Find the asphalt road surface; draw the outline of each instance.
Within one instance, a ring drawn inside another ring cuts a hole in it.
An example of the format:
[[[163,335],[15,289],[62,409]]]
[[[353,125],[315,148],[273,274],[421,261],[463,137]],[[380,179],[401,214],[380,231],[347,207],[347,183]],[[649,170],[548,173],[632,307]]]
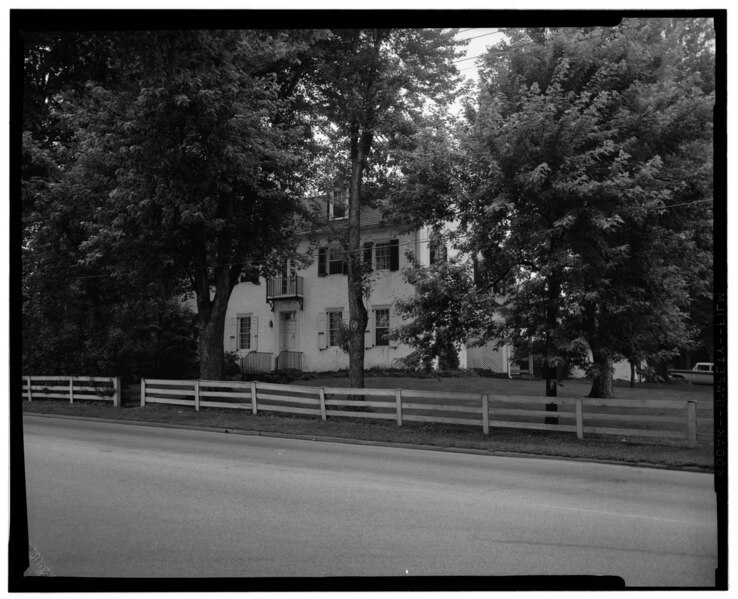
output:
[[[133,577],[446,576],[617,575],[633,586],[713,586],[717,561],[716,505],[712,475],[561,460],[502,457],[277,438],[48,418],[24,415],[24,428],[29,538],[53,573],[58,576]]]

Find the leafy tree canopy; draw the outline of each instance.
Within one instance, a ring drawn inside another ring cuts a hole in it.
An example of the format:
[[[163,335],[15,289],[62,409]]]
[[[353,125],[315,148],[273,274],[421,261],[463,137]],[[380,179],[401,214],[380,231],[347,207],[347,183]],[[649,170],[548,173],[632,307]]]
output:
[[[448,143],[447,171],[460,173],[458,177],[446,176],[450,188],[425,215],[454,214],[460,223],[457,247],[479,260],[482,277],[480,297],[506,276],[516,281],[503,305],[489,312],[483,331],[484,337],[527,346],[543,355],[551,366],[564,359],[591,364],[595,378],[592,395],[611,395],[611,366],[614,359],[667,355],[694,339],[695,330],[688,316],[695,300],[709,296],[711,284],[712,112],[714,101],[714,34],[710,21],[695,19],[632,19],[615,28],[515,30],[485,56],[477,102],[468,100],[458,150]]]
[[[298,112],[290,103],[297,83],[289,68],[309,41],[309,32],[164,30],[154,31],[45,35],[26,49],[28,125],[24,137],[25,178],[24,195],[31,212],[26,224],[27,265],[36,267],[50,257],[54,240],[43,232],[60,217],[74,229],[67,236],[72,267],[100,273],[138,290],[154,284],[165,293],[191,291],[197,298],[201,376],[219,379],[222,371],[224,316],[231,290],[243,275],[253,280],[260,274],[268,272],[275,255],[292,251],[290,235],[303,186],[298,166],[307,132]],[[75,62],[74,49],[87,49]],[[88,58],[101,68],[85,68]]]

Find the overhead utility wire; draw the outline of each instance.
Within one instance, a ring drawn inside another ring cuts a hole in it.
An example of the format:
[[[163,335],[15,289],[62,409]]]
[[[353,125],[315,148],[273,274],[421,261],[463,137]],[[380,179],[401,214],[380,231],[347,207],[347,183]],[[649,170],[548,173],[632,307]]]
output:
[[[459,62],[482,57],[491,53],[498,54],[503,54],[511,50],[532,45],[540,45],[539,42],[531,41],[509,46],[505,48],[493,48],[484,53],[456,61],[454,62]],[[607,29],[598,35],[592,35],[586,38],[577,40],[573,40],[563,45],[566,47],[575,44],[584,42],[596,38],[602,37],[609,33],[611,29]],[[634,25],[629,27],[618,26],[616,31],[626,31],[637,27]],[[564,35],[558,35],[545,40],[545,42],[552,41],[567,37]],[[476,67],[476,65],[471,66],[459,69],[459,71],[465,71]]]
[[[498,29],[493,31],[475,36],[467,38],[464,38],[458,41],[469,41],[480,38],[504,32],[504,29]]]

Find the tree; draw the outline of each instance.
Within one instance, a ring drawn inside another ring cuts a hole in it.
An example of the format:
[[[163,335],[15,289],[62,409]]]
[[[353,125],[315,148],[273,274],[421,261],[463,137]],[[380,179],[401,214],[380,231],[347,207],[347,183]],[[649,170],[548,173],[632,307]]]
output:
[[[612,396],[612,364],[615,359],[672,353],[693,340],[687,312],[694,298],[708,293],[711,265],[708,237],[711,203],[713,72],[713,35],[709,21],[696,19],[626,20],[620,28],[583,30],[511,31],[510,40],[491,50],[485,60],[478,108],[473,111],[463,143],[469,175],[458,203],[463,237],[458,247],[484,257],[491,281],[512,268],[517,284],[499,311],[503,322],[488,319],[486,336],[513,342],[523,340],[542,353],[550,369],[565,358],[589,364],[594,379],[590,397]]]
[[[395,304],[398,311],[409,323],[402,326],[393,333],[396,338],[415,350],[403,360],[406,365],[430,371],[436,359],[440,370],[451,370],[459,367],[458,350],[467,340],[478,318],[474,286],[470,265],[453,260],[438,261],[428,267],[423,267],[414,260],[412,266],[404,269],[403,278],[415,288],[415,294],[411,297],[398,299]]]
[[[231,290],[243,278],[258,282],[258,275],[267,275],[278,254],[292,251],[291,232],[299,206],[301,184],[297,167],[304,128],[296,123],[288,102],[294,85],[283,75],[302,42],[282,31],[182,31],[131,32],[120,41],[124,49],[114,61],[115,76],[109,85],[90,84],[76,100],[74,115],[81,146],[79,162],[87,172],[106,177],[106,194],[98,197],[98,206],[83,248],[89,262],[108,269],[111,274],[139,288],[153,281],[169,281],[173,289],[194,294],[197,307],[200,378],[222,378],[224,321]]]
[[[84,94],[88,81],[107,82],[117,34],[62,32],[23,32],[23,121],[21,147],[22,253],[22,361],[24,370],[38,374],[62,374],[119,375],[127,378],[145,376],[191,376],[195,353],[191,312],[171,300],[172,293],[158,284],[136,287],[111,276],[104,268],[90,264],[83,245],[88,239],[88,223],[110,190],[104,170],[87,168],[78,158],[84,155],[84,136],[79,136],[71,99]]]
[[[391,164],[390,151],[411,139],[432,103],[445,104],[452,98],[452,88],[459,74],[452,62],[457,56],[453,39],[456,30],[406,29],[333,29],[326,38],[317,42],[312,51],[309,84],[316,104],[324,110],[323,135],[343,160],[336,167],[336,178],[348,181],[348,228],[343,243],[348,255],[349,353],[349,380],[352,387],[364,387],[364,333],[368,317],[363,298],[368,287],[360,237],[360,213],[362,205],[372,205],[389,169],[399,167]],[[375,182],[367,187],[367,180]]]

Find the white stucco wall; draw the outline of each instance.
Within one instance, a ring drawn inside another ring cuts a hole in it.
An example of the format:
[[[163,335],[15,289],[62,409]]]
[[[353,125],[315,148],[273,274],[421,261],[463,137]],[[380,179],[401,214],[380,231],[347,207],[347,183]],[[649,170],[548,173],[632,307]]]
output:
[[[296,348],[302,352],[302,369],[307,372],[333,371],[348,367],[349,357],[338,347],[319,348],[319,330],[326,327],[320,315],[329,310],[342,310],[344,322],[348,322],[348,299],[347,276],[342,274],[318,276],[317,260],[306,269],[295,273],[304,278],[304,300],[302,310],[296,300],[276,300],[273,313],[266,299],[266,281],[262,279],[260,285],[241,283],[234,288],[228,306],[224,339],[226,351],[237,351],[238,317],[252,316],[252,349],[237,352],[244,357],[249,351],[270,352],[275,359],[280,350],[281,312],[292,311],[296,312]],[[396,299],[413,295],[413,287],[402,281],[402,271],[408,264],[406,250],[414,251],[427,265],[427,243],[423,243],[424,231],[398,235],[385,228],[362,232],[362,242],[386,241],[393,237],[399,239],[399,271],[375,271],[372,276],[371,293],[365,301],[370,317],[365,354],[365,368],[397,366],[396,360],[409,354],[411,350],[406,346],[375,346],[373,308],[390,308],[390,327],[394,328],[402,323],[392,307]],[[299,247],[301,253],[309,248],[306,240]]]

